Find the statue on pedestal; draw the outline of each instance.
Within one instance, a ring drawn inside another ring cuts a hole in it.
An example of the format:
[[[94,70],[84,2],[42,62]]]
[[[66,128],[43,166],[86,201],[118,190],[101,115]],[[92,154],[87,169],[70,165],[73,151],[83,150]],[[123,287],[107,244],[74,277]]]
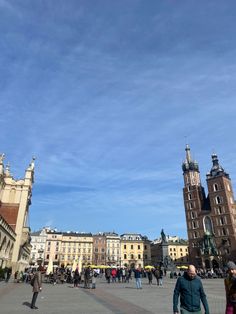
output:
[[[166,235],[165,234],[163,228],[161,231],[161,237],[162,243],[167,243]]]

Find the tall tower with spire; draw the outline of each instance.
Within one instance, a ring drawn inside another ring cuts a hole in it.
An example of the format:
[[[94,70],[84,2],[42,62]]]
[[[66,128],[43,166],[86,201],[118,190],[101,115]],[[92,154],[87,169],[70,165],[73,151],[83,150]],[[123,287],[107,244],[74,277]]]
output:
[[[186,151],[186,158],[182,165],[184,180],[183,194],[189,242],[189,261],[199,267],[208,268],[216,268],[223,265],[229,258],[236,259],[236,230],[235,217],[236,209],[230,177],[219,164],[217,155],[212,155],[212,159],[213,165],[210,171],[207,175],[208,196],[206,198],[204,189],[201,183],[198,163],[191,158],[190,149],[187,144],[185,151]]]
[[[204,189],[201,184],[199,166],[196,160],[192,159],[189,145],[186,145],[185,152],[186,150],[186,158],[182,165],[184,180],[183,196],[184,200],[186,218],[188,234],[189,244],[189,258],[192,263],[196,260],[198,260],[198,264],[201,262],[198,257],[199,243],[201,238],[203,238],[203,221],[202,217],[203,213],[207,210],[206,202],[206,198]]]

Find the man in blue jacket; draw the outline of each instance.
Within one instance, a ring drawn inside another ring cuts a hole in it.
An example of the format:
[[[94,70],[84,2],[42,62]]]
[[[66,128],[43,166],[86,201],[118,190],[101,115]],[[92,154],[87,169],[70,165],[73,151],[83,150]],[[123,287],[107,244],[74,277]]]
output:
[[[202,314],[201,309],[201,305],[200,300],[202,303],[206,314],[210,314],[208,304],[201,280],[196,274],[196,270],[194,266],[190,265],[184,275],[178,278],[174,291],[173,300],[173,310],[174,314],[178,314],[178,300],[180,295],[180,313],[183,314]]]

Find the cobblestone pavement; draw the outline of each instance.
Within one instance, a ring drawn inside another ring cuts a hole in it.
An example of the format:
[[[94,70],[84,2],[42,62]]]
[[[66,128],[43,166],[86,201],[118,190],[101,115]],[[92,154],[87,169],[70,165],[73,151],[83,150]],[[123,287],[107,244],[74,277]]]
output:
[[[36,305],[40,308],[37,310],[33,310],[29,307],[32,295],[32,289],[29,284],[19,283],[0,283],[0,314],[17,314],[34,312],[42,314],[61,314],[59,313],[69,314],[162,314],[172,313],[172,296],[176,280],[165,278],[163,288],[153,284],[151,286],[147,284],[147,279],[143,277],[143,290],[136,290],[134,279],[129,283],[115,283],[107,284],[104,279],[98,279],[96,290],[90,289],[85,289],[81,287],[77,289],[68,284],[58,284],[54,286],[50,284],[43,284],[43,290],[39,295]],[[210,279],[202,281],[207,295],[211,314],[224,314],[225,306],[225,297],[223,279]]]

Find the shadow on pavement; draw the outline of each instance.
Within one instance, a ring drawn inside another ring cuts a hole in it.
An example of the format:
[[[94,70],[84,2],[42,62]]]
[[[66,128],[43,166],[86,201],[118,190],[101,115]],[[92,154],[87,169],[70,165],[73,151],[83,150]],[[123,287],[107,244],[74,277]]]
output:
[[[24,305],[28,307],[31,307],[31,303],[27,302],[23,302],[22,305]]]

